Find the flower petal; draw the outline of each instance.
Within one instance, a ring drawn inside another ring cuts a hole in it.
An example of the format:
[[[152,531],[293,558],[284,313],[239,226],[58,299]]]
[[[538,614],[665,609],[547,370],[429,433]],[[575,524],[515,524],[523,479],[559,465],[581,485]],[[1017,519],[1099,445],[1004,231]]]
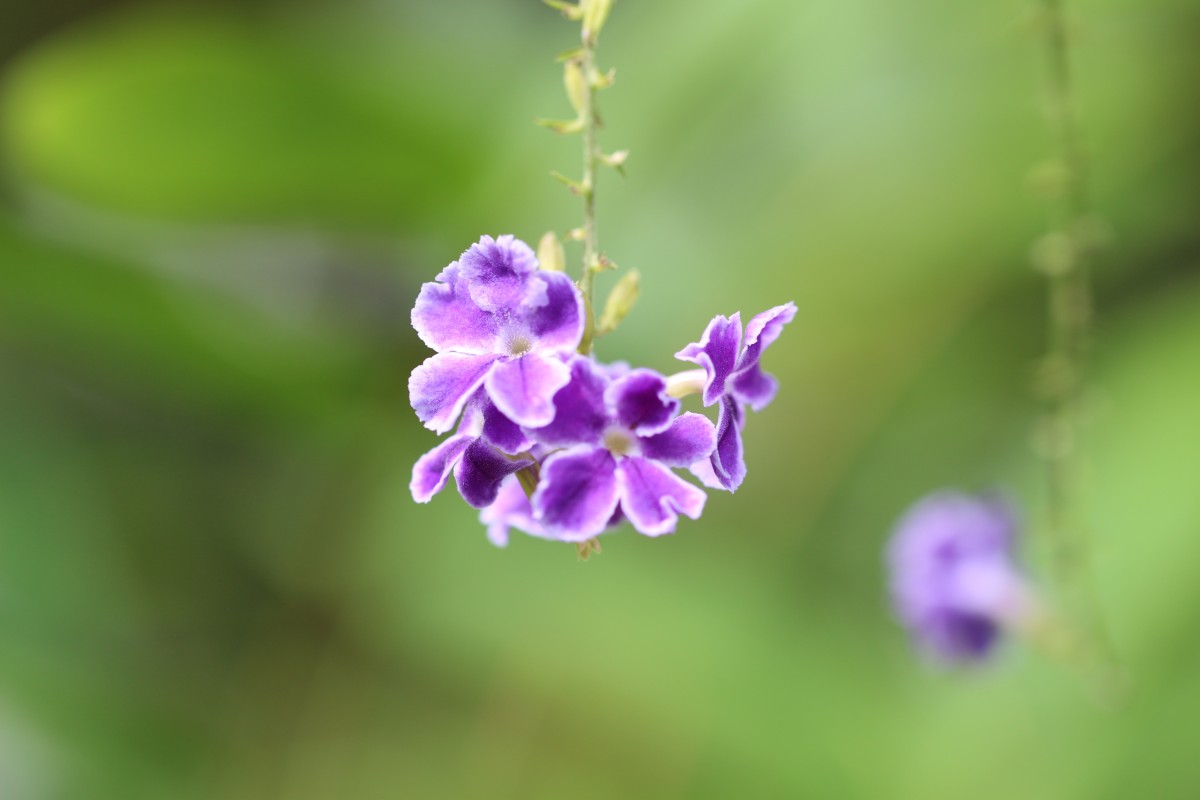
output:
[[[431,357],[413,370],[408,383],[410,403],[425,426],[439,433],[444,433],[452,427],[472,393],[482,385],[498,356],[492,355],[472,355],[457,353],[440,353]]]
[[[792,301],[763,312],[755,316],[746,326],[744,363],[749,363],[745,360],[753,350],[755,359],[778,338],[784,326],[793,320],[797,312],[797,308]]]
[[[712,459],[708,458],[696,462],[688,467],[690,473],[699,480],[703,486],[712,489],[724,490],[726,488],[717,477],[712,464]]]
[[[546,302],[525,312],[525,317],[534,349],[567,353],[574,352],[578,347],[583,337],[585,325],[585,311],[582,296],[572,280],[566,274],[540,272],[538,277],[545,282]]]
[[[566,541],[583,541],[602,532],[615,512],[618,502],[618,492],[615,461],[608,451],[598,448],[583,448],[556,453],[544,462],[541,473],[541,481],[531,500],[535,518],[558,539]]]
[[[667,429],[680,406],[680,401],[668,395],[666,378],[652,370],[641,368],[631,371],[614,381],[608,388],[605,394],[606,404],[612,417],[639,436],[657,434]]]
[[[482,412],[482,437],[501,451],[509,455],[514,455],[527,451],[532,446],[533,442],[518,425],[503,415],[495,405],[489,401],[485,401]]]
[[[762,371],[757,361],[746,368],[735,373],[729,383],[729,390],[731,395],[738,400],[751,406],[754,411],[760,411],[772,402],[778,390],[778,381],[772,376]]]
[[[570,368],[558,359],[534,353],[527,353],[518,357],[498,362],[487,376],[485,387],[489,396],[498,409],[511,421],[523,426],[536,427],[547,425],[554,419],[555,409],[553,401],[556,392],[570,381]]]
[[[716,478],[727,491],[734,492],[741,485],[746,473],[741,435],[741,430],[744,414],[738,402],[726,396],[721,403],[716,431],[717,444],[710,459]]]
[[[410,483],[410,490],[415,501],[419,503],[426,503],[443,488],[456,464],[475,437],[468,434],[460,434],[447,439],[419,458],[414,466],[412,479]]]
[[[703,415],[693,412],[686,412],[673,421],[668,429],[662,433],[640,439],[642,457],[653,459],[672,467],[687,467],[710,456],[716,447],[716,430],[712,422]]]
[[[459,463],[455,469],[455,475],[460,493],[468,504],[476,508],[485,508],[496,499],[501,483],[504,479],[520,470],[533,464],[532,460],[526,459],[510,460],[486,443],[477,439],[466,448]]]
[[[606,380],[591,359],[576,357],[570,363],[570,382],[554,395],[555,414],[552,423],[530,432],[537,441],[549,447],[561,447],[579,444],[598,444],[608,423],[608,418],[604,399]]]
[[[494,352],[497,346],[498,320],[494,315],[479,308],[471,298],[459,264],[455,261],[437,276],[437,281],[423,284],[411,314],[411,322],[421,340],[433,350],[478,354]]]
[[[532,248],[511,235],[505,235],[495,239],[485,235],[461,256],[459,261],[471,299],[484,311],[513,310],[523,305],[541,305],[545,303],[545,283],[536,275],[538,262]]]
[[[725,382],[737,365],[741,332],[740,315],[736,313],[728,319],[720,314],[709,323],[700,342],[690,344],[675,355],[677,359],[695,363],[705,369],[707,376],[703,397],[704,406],[713,405],[725,392]]]
[[[623,458],[617,468],[617,479],[620,487],[621,507],[635,528],[644,535],[655,536],[673,532],[680,512],[693,519],[700,518],[707,497],[702,490],[679,477],[657,462],[638,457]]]
[[[537,538],[552,538],[540,523],[533,518],[532,508],[524,490],[515,476],[510,476],[502,482],[495,501],[480,512],[480,521],[487,526],[488,540],[498,547],[507,547],[510,528],[515,528]]]

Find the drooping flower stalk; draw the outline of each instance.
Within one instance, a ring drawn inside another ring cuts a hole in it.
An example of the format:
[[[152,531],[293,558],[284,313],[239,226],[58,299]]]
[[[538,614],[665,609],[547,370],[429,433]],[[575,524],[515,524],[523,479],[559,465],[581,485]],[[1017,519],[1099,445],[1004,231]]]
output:
[[[581,37],[581,69],[583,76],[583,88],[580,114],[583,121],[582,195],[583,201],[583,244],[584,248],[581,279],[579,284],[584,300],[587,316],[584,338],[579,351],[587,355],[591,351],[595,328],[595,318],[593,293],[595,272],[600,268],[595,208],[596,178],[598,158],[598,116],[595,105],[597,91],[592,77],[597,73],[595,53],[599,31],[588,30],[588,14],[585,14]]]
[[[1112,697],[1120,677],[1095,593],[1090,556],[1089,533],[1083,506],[1081,431],[1085,413],[1087,356],[1090,345],[1093,309],[1090,269],[1097,245],[1096,227],[1089,208],[1088,166],[1082,143],[1073,81],[1068,19],[1064,0],[1040,0],[1040,22],[1045,58],[1045,93],[1046,111],[1057,151],[1052,161],[1043,168],[1046,187],[1051,189],[1050,230],[1035,246],[1034,263],[1047,277],[1048,348],[1039,379],[1045,407],[1037,449],[1046,466],[1046,528],[1052,568],[1061,599],[1079,627],[1079,636],[1067,637],[1071,645],[1058,647],[1058,655],[1077,662],[1103,697]]]
[[[1054,568],[1063,585],[1074,584],[1086,558],[1085,528],[1078,507],[1080,450],[1078,440],[1085,383],[1085,366],[1092,312],[1089,266],[1092,244],[1088,227],[1087,170],[1080,139],[1074,98],[1066,17],[1063,0],[1040,0],[1046,54],[1046,107],[1058,150],[1048,172],[1058,198],[1051,206],[1051,230],[1034,249],[1037,266],[1047,275],[1049,346],[1042,372],[1042,388],[1046,409],[1039,452],[1046,462],[1048,524]]]

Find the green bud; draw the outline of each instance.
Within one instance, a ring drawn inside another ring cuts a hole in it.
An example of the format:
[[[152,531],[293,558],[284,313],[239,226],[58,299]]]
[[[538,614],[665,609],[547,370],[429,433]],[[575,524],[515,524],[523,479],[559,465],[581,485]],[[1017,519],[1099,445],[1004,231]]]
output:
[[[595,40],[602,29],[611,10],[613,0],[584,0],[585,4],[583,15],[583,30],[585,39]]]
[[[1033,264],[1037,270],[1048,276],[1054,276],[1066,274],[1074,268],[1077,262],[1078,249],[1073,237],[1069,233],[1059,232],[1052,232],[1041,237],[1033,246],[1031,256]]]
[[[554,232],[547,232],[540,239],[537,250],[537,255],[541,269],[550,272],[563,272],[565,268],[565,255],[563,246]]]
[[[568,187],[573,194],[581,195],[589,191],[588,187],[579,181],[574,180],[569,178],[557,171],[551,171],[551,176],[558,180]]]
[[[543,0],[545,4],[559,11],[568,19],[575,21],[579,21],[583,17],[584,11],[580,5],[562,0]]]
[[[632,310],[636,304],[640,289],[640,276],[637,270],[630,270],[619,280],[608,295],[603,313],[599,322],[599,328],[602,333],[614,331]]]
[[[586,233],[583,227],[578,227],[570,230],[566,233],[566,238],[571,241],[580,242],[585,241]]]
[[[610,68],[607,72],[603,73],[593,70],[589,78],[592,85],[595,89],[600,90],[610,88],[615,82],[615,68]]]
[[[535,124],[551,130],[556,133],[561,134],[574,134],[582,132],[584,128],[584,121],[581,117],[573,120],[560,120],[540,119],[534,119]]]
[[[564,84],[567,94],[572,106],[581,119],[583,117],[587,100],[586,96],[588,89],[580,63],[576,60],[569,60],[564,65]]]
[[[629,150],[622,150],[609,154],[600,154],[599,159],[601,163],[613,168],[624,177],[624,164],[627,159],[629,154]]]

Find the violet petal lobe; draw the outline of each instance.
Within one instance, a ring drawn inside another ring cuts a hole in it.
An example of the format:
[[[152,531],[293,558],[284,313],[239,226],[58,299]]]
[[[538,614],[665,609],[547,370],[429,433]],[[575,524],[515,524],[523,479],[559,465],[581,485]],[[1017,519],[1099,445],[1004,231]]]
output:
[[[498,357],[494,355],[472,355],[457,353],[439,353],[429,358],[413,370],[408,383],[410,402],[418,417],[426,427],[439,433],[445,433],[453,426],[467,401],[483,383]]]
[[[746,325],[744,352],[738,367],[742,368],[756,361],[763,351],[778,338],[784,326],[793,320],[798,310],[793,301],[759,313]]]
[[[504,547],[508,544],[510,528],[514,528],[532,536],[540,538],[551,538],[542,526],[533,518],[532,508],[524,490],[515,476],[510,476],[502,482],[495,502],[480,511],[480,521],[487,526],[487,537],[496,547]]]
[[[419,503],[426,503],[443,488],[462,455],[475,437],[468,434],[460,434],[447,439],[419,458],[414,466],[410,489],[414,500]]]
[[[738,401],[748,404],[756,412],[760,411],[772,402],[778,390],[778,382],[774,377],[762,371],[757,361],[745,368],[735,373],[729,383],[729,391]]]
[[[537,275],[537,260],[532,248],[511,235],[504,235],[495,239],[484,235],[477,244],[471,246],[459,259],[470,296],[477,306],[486,311],[510,310],[525,305],[540,305],[546,302],[544,282]]]
[[[494,404],[485,400],[482,412],[482,423],[481,434],[484,439],[506,454],[514,455],[527,451],[532,446],[533,442],[525,433],[522,428],[502,414]]]
[[[526,427],[538,427],[548,425],[554,418],[555,409],[553,399],[557,391],[570,381],[570,368],[559,359],[532,352],[517,357],[499,361],[487,376],[485,387],[491,400],[504,415],[513,422]]]
[[[532,431],[536,440],[550,447],[561,447],[579,444],[599,444],[608,421],[604,398],[606,380],[591,360],[577,356],[570,361],[570,380],[553,398],[555,409],[554,418],[550,424]]]
[[[540,484],[531,499],[535,518],[558,539],[566,541],[582,541],[597,535],[605,529],[618,504],[618,492],[615,461],[609,451],[598,448],[584,447],[555,453],[542,464]]]
[[[455,475],[460,493],[468,504],[476,508],[485,508],[496,499],[502,481],[519,470],[532,465],[532,459],[508,459],[491,446],[480,440],[475,440],[465,449],[455,471]]]
[[[704,368],[707,378],[703,394],[704,406],[712,406],[725,392],[725,384],[728,377],[736,368],[739,354],[741,331],[740,315],[736,313],[729,319],[720,314],[710,322],[699,342],[690,344],[675,355],[677,359],[692,362]]]
[[[703,491],[674,474],[666,467],[654,461],[639,457],[629,457],[621,460],[617,467],[617,477],[620,488],[621,508],[635,528],[644,535],[655,536],[674,532],[679,512],[695,520],[700,517],[707,497]]]
[[[658,434],[640,439],[642,455],[672,467],[688,467],[699,461],[706,460],[715,449],[717,440],[715,426],[706,416],[692,412],[686,412],[674,420],[666,431]]]
[[[575,352],[583,337],[585,325],[585,309],[582,296],[572,280],[564,273],[539,273],[539,278],[546,283],[546,303],[523,313],[531,335],[532,345],[535,349],[566,353]]]
[[[666,378],[652,370],[641,368],[632,370],[614,381],[605,392],[606,404],[612,417],[639,436],[656,434],[666,430],[680,407],[680,401],[668,395]]]
[[[745,478],[746,470],[743,454],[741,430],[744,413],[739,403],[733,398],[726,396],[722,401],[718,415],[718,422],[716,427],[717,443],[710,460],[712,464],[714,474],[726,490],[733,492],[739,487]]]
[[[459,265],[455,261],[437,276],[437,281],[423,284],[411,314],[411,322],[418,335],[427,346],[436,351],[451,351],[473,354],[493,353],[497,345],[498,321],[494,315],[480,309],[470,297]]]

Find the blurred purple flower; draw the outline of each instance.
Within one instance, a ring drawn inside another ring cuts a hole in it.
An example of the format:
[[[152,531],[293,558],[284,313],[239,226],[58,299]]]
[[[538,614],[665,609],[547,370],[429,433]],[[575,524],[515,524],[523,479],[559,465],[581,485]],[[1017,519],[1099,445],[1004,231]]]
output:
[[[718,315],[709,324],[699,342],[690,344],[676,354],[676,358],[697,364],[705,370],[705,381],[702,398],[705,407],[720,402],[717,427],[717,445],[707,463],[697,465],[692,470],[708,487],[736,491],[746,475],[741,434],[747,404],[756,412],[768,406],[777,392],[778,384],[774,377],[762,371],[759,362],[762,353],[778,338],[784,326],[794,318],[797,308],[790,302],[757,314],[746,326],[744,343],[739,312],[730,317]]]
[[[414,370],[409,380],[410,403],[425,426],[441,434],[450,430],[473,394],[482,386],[500,413],[517,425],[542,426],[553,420],[552,396],[569,380],[569,370],[562,357],[575,351],[581,341],[585,323],[583,300],[569,276],[540,271],[533,250],[510,235],[495,239],[485,236],[437,276],[437,282],[424,283],[412,313],[412,323],[422,341],[437,352]]]
[[[992,651],[1003,626],[1018,624],[1032,612],[1033,598],[1027,583],[1014,563],[1016,524],[1008,505],[994,498],[979,498],[950,490],[929,495],[912,506],[898,523],[887,551],[892,603],[901,622],[908,627],[918,645],[939,660],[950,662],[980,661]]]
[[[534,518],[558,540],[582,541],[600,534],[620,512],[643,534],[655,536],[674,531],[679,512],[698,519],[706,499],[703,491],[675,475],[670,468],[688,466],[708,456],[715,445],[714,425],[700,414],[688,413],[678,416],[679,401],[666,395],[666,378],[648,369],[632,369],[614,379],[588,358],[576,357],[570,362],[571,381],[554,396],[554,422],[528,433],[547,448],[561,448],[542,463],[540,482],[531,502]]]

